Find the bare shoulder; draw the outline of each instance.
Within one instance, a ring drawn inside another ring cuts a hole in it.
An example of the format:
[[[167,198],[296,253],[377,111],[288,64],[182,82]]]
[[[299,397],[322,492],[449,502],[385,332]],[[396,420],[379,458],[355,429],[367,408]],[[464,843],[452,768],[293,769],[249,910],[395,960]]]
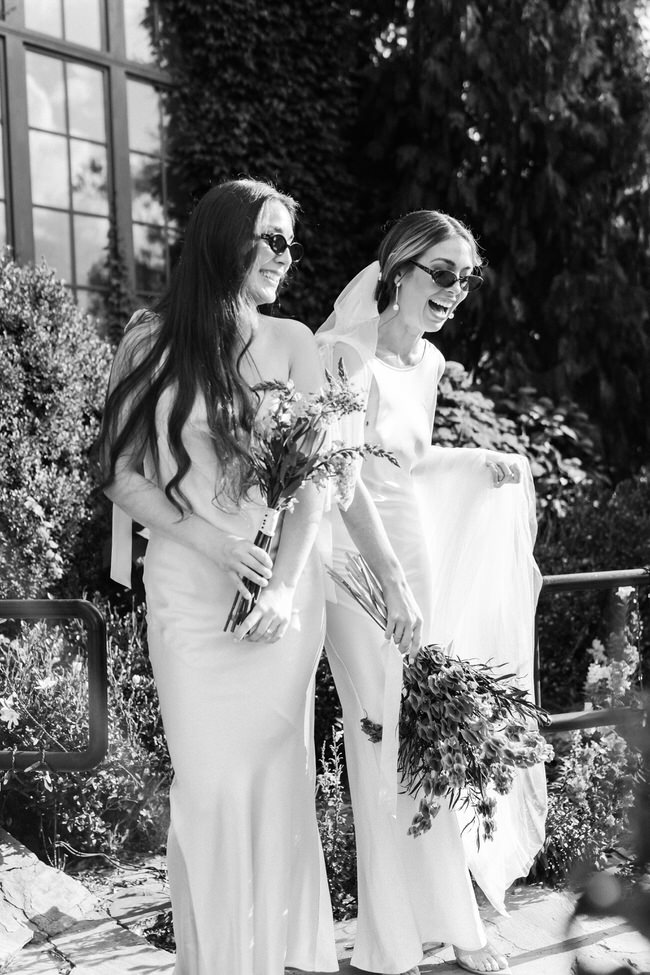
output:
[[[306,342],[311,344],[315,344],[315,340],[312,332],[304,323],[294,319],[282,318],[271,316],[261,315],[260,318],[264,328],[269,330],[269,334],[273,334],[276,339],[289,343],[298,342]]]
[[[278,356],[285,363],[288,370],[288,377],[294,381],[299,389],[310,392],[316,391],[322,384],[322,369],[314,335],[306,325],[299,321],[292,319],[278,318],[270,316],[261,316],[261,326],[260,333],[264,332],[266,348],[269,352],[269,357],[277,360]]]

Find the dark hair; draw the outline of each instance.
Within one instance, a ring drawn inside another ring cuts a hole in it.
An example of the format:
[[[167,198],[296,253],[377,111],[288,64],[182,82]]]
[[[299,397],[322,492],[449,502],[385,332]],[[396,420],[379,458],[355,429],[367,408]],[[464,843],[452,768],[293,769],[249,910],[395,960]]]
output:
[[[471,231],[460,221],[440,211],[432,210],[417,210],[403,215],[391,226],[379,245],[378,254],[381,276],[375,292],[375,299],[380,313],[387,307],[393,296],[395,289],[395,275],[404,270],[410,261],[416,259],[427,249],[437,244],[454,237],[460,237],[468,243],[472,256],[473,267],[478,267],[483,263],[479,251],[478,244]]]
[[[280,201],[294,222],[298,204],[266,182],[244,178],[222,183],[210,189],[196,205],[188,221],[182,252],[168,288],[153,310],[127,332],[115,361],[126,359],[119,380],[107,397],[100,443],[107,486],[114,480],[117,459],[126,449],[133,450],[141,462],[148,449],[157,465],[156,409],[165,390],[171,391],[166,435],[177,469],[163,490],[180,512],[191,511],[191,505],[180,486],[192,463],[181,438],[182,431],[198,394],[203,396],[214,449],[219,458],[220,482],[215,485],[215,500],[239,501],[249,488],[251,464],[247,445],[255,413],[254,395],[240,374],[240,364],[248,346],[242,346],[238,324],[252,318],[253,311],[244,294],[244,283],[254,259],[256,223],[263,208],[268,201]]]

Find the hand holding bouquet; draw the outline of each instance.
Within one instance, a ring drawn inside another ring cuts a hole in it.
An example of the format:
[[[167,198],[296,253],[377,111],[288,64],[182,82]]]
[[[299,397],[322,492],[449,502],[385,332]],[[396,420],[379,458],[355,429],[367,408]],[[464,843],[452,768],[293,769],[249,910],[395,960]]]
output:
[[[398,731],[399,735],[398,769],[408,793],[420,797],[419,809],[411,823],[409,834],[416,836],[428,830],[445,797],[453,805],[471,806],[484,838],[490,840],[495,830],[496,793],[504,795],[511,791],[517,768],[529,767],[552,758],[552,749],[537,730],[538,723],[548,724],[548,717],[515,682],[513,674],[499,674],[487,664],[462,660],[452,653],[452,646],[445,648],[432,644],[421,648],[415,659],[404,663],[403,684]],[[351,556],[344,577],[330,569],[330,574],[383,629],[386,623],[386,609],[380,584],[361,556]],[[381,741],[382,727],[367,717],[362,720],[362,727],[372,741]]]
[[[304,396],[296,391],[292,382],[265,382],[255,386],[255,392],[273,394],[270,403],[263,397],[253,429],[250,446],[253,479],[267,505],[267,511],[253,543],[268,553],[282,511],[291,510],[298,501],[297,492],[307,481],[322,487],[332,480],[338,498],[344,502],[354,491],[355,471],[354,458],[371,454],[385,458],[394,464],[398,463],[390,453],[372,445],[350,446],[331,440],[330,431],[334,422],[348,413],[364,411],[364,403],[347,378],[342,362],[339,362],[337,377],[326,371],[326,385],[316,395]],[[254,606],[259,596],[260,587],[248,582],[249,599],[238,593],[232,606],[224,629],[234,631]]]

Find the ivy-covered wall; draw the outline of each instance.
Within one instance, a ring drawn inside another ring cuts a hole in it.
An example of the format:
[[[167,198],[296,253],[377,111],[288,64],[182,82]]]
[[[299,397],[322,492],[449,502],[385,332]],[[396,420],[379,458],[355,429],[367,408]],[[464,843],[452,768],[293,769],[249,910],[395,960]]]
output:
[[[174,86],[166,101],[170,116],[171,192],[175,212],[182,225],[195,200],[214,182],[243,175],[267,179],[297,199],[303,211],[296,235],[305,245],[305,256],[280,300],[279,313],[300,318],[314,328],[324,320],[338,291],[359,268],[358,243],[361,223],[358,202],[364,185],[351,147],[359,104],[360,72],[372,52],[372,19],[353,15],[344,0],[265,3],[257,0],[160,0],[162,49]]]

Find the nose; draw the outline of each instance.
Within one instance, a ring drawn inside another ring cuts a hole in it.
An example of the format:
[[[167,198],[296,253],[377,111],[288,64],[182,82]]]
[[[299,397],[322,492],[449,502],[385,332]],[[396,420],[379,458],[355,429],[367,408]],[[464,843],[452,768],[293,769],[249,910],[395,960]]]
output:
[[[444,289],[445,291],[449,293],[455,298],[459,297],[464,293],[462,289],[460,284],[460,280],[457,278],[453,283]]]
[[[283,265],[290,265],[292,262],[292,257],[288,246],[282,253],[275,255],[275,260]]]

